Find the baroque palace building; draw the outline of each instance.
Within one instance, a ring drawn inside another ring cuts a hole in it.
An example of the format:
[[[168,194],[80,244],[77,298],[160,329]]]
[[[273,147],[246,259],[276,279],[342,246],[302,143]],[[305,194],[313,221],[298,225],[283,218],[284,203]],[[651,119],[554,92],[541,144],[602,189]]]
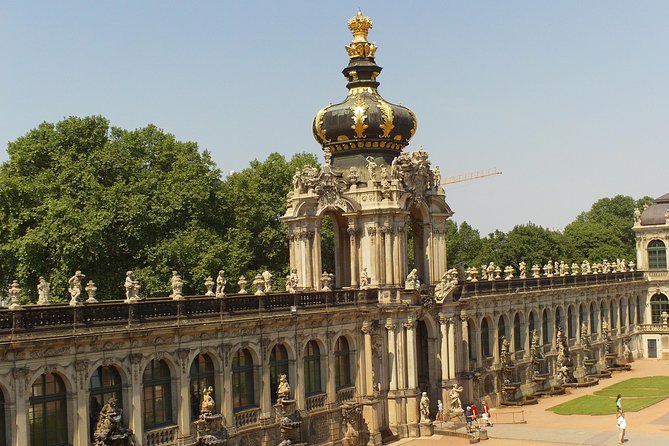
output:
[[[669,240],[669,199],[667,194],[636,217],[637,263],[561,265],[508,268],[458,271],[447,266],[445,225],[452,212],[446,202],[438,168],[432,167],[426,150],[405,151],[418,123],[412,110],[387,102],[378,92],[380,68],[375,61],[376,46],[366,39],[373,22],[360,13],[348,22],[354,39],[346,48],[350,61],[343,71],[349,92],[343,102],[320,109],[313,122],[313,133],[326,152],[322,166],[297,172],[283,220],[289,229],[290,271],[285,292],[272,292],[268,275],[255,277],[251,293],[229,293],[209,280],[205,296],[181,296],[177,277],[172,297],[137,299],[129,282],[127,299],[84,303],[75,290],[71,304],[13,305],[0,310],[0,446],[130,444],[117,426],[117,440],[93,438],[102,427],[97,416],[133,430],[137,445],[225,444],[232,446],[264,446],[303,442],[314,445],[379,445],[388,438],[430,436],[439,399],[452,417],[462,414],[461,403],[485,398],[492,404],[523,404],[561,387],[591,384],[639,357],[669,357],[667,244]],[[334,226],[335,271],[324,272],[321,251],[321,222],[327,215]],[[112,396],[122,410],[109,413]],[[14,297],[20,285],[15,282],[9,290]]]

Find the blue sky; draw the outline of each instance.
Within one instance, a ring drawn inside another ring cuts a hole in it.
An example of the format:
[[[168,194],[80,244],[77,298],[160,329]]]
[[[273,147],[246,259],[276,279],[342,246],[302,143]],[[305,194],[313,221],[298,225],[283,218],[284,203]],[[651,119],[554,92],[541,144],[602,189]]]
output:
[[[420,123],[408,151],[423,146],[445,177],[496,166],[504,175],[448,187],[446,196],[458,222],[467,221],[485,234],[495,229],[507,230],[527,221],[560,230],[599,198],[620,194],[657,197],[669,191],[666,169],[669,164],[669,1],[461,1],[457,2],[333,1],[235,2],[83,1],[3,2],[0,8],[0,142],[0,161],[7,160],[6,145],[44,121],[55,122],[67,116],[104,115],[116,126],[132,129],[152,123],[209,151],[223,172],[244,169],[252,159],[263,159],[270,153],[322,152],[311,134],[311,120],[319,108],[345,98],[345,82],[341,72],[349,60],[343,47],[352,39],[345,22],[360,8],[375,21],[369,37],[379,46],[375,59],[382,68],[380,93],[388,100],[412,108]]]

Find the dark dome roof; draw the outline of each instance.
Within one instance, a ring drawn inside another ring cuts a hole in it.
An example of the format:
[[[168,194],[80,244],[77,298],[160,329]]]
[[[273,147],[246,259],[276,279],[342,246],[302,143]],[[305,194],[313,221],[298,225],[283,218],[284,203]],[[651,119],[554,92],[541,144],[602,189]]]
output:
[[[666,213],[669,208],[669,193],[668,193],[656,199],[654,204],[646,208],[641,215],[641,226],[652,225],[660,225],[666,223]]]
[[[363,17],[361,11],[349,21],[349,27],[354,36],[352,43],[346,49],[350,57],[349,65],[342,72],[348,80],[347,86],[349,93],[343,102],[325,107],[316,114],[312,126],[314,136],[324,149],[330,147],[334,158],[339,153],[387,151],[399,151],[408,144],[410,139],[416,131],[417,123],[414,113],[408,108],[385,101],[376,90],[380,83],[375,80],[382,70],[375,62],[374,57],[377,48],[374,44],[367,41],[367,32],[373,26],[370,17]]]

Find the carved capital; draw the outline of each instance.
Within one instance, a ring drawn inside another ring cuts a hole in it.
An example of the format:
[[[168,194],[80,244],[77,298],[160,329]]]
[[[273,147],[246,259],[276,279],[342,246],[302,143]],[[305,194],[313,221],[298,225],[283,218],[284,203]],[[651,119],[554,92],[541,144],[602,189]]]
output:
[[[182,369],[182,373],[186,373],[187,371],[188,359],[190,353],[190,349],[188,348],[180,348],[176,350],[177,356]]]
[[[377,233],[377,228],[373,226],[369,226],[368,228],[367,226],[367,234],[372,237],[374,237]]]
[[[395,330],[396,326],[391,318],[387,318],[389,319],[386,319],[385,327],[388,331]]]
[[[366,335],[370,335],[372,330],[371,322],[367,320],[364,320],[362,324],[361,331]]]
[[[407,328],[407,330],[413,330],[415,326],[415,320],[412,318],[408,318],[406,322],[403,323],[403,327]]]

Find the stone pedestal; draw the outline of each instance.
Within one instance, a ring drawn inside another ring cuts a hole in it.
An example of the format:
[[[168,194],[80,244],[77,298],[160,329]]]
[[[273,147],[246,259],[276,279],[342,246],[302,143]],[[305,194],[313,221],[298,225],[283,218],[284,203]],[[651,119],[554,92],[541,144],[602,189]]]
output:
[[[432,436],[434,433],[434,426],[432,422],[430,421],[426,421],[428,422],[421,422],[419,427],[420,431],[420,435],[421,437],[425,437]]]

